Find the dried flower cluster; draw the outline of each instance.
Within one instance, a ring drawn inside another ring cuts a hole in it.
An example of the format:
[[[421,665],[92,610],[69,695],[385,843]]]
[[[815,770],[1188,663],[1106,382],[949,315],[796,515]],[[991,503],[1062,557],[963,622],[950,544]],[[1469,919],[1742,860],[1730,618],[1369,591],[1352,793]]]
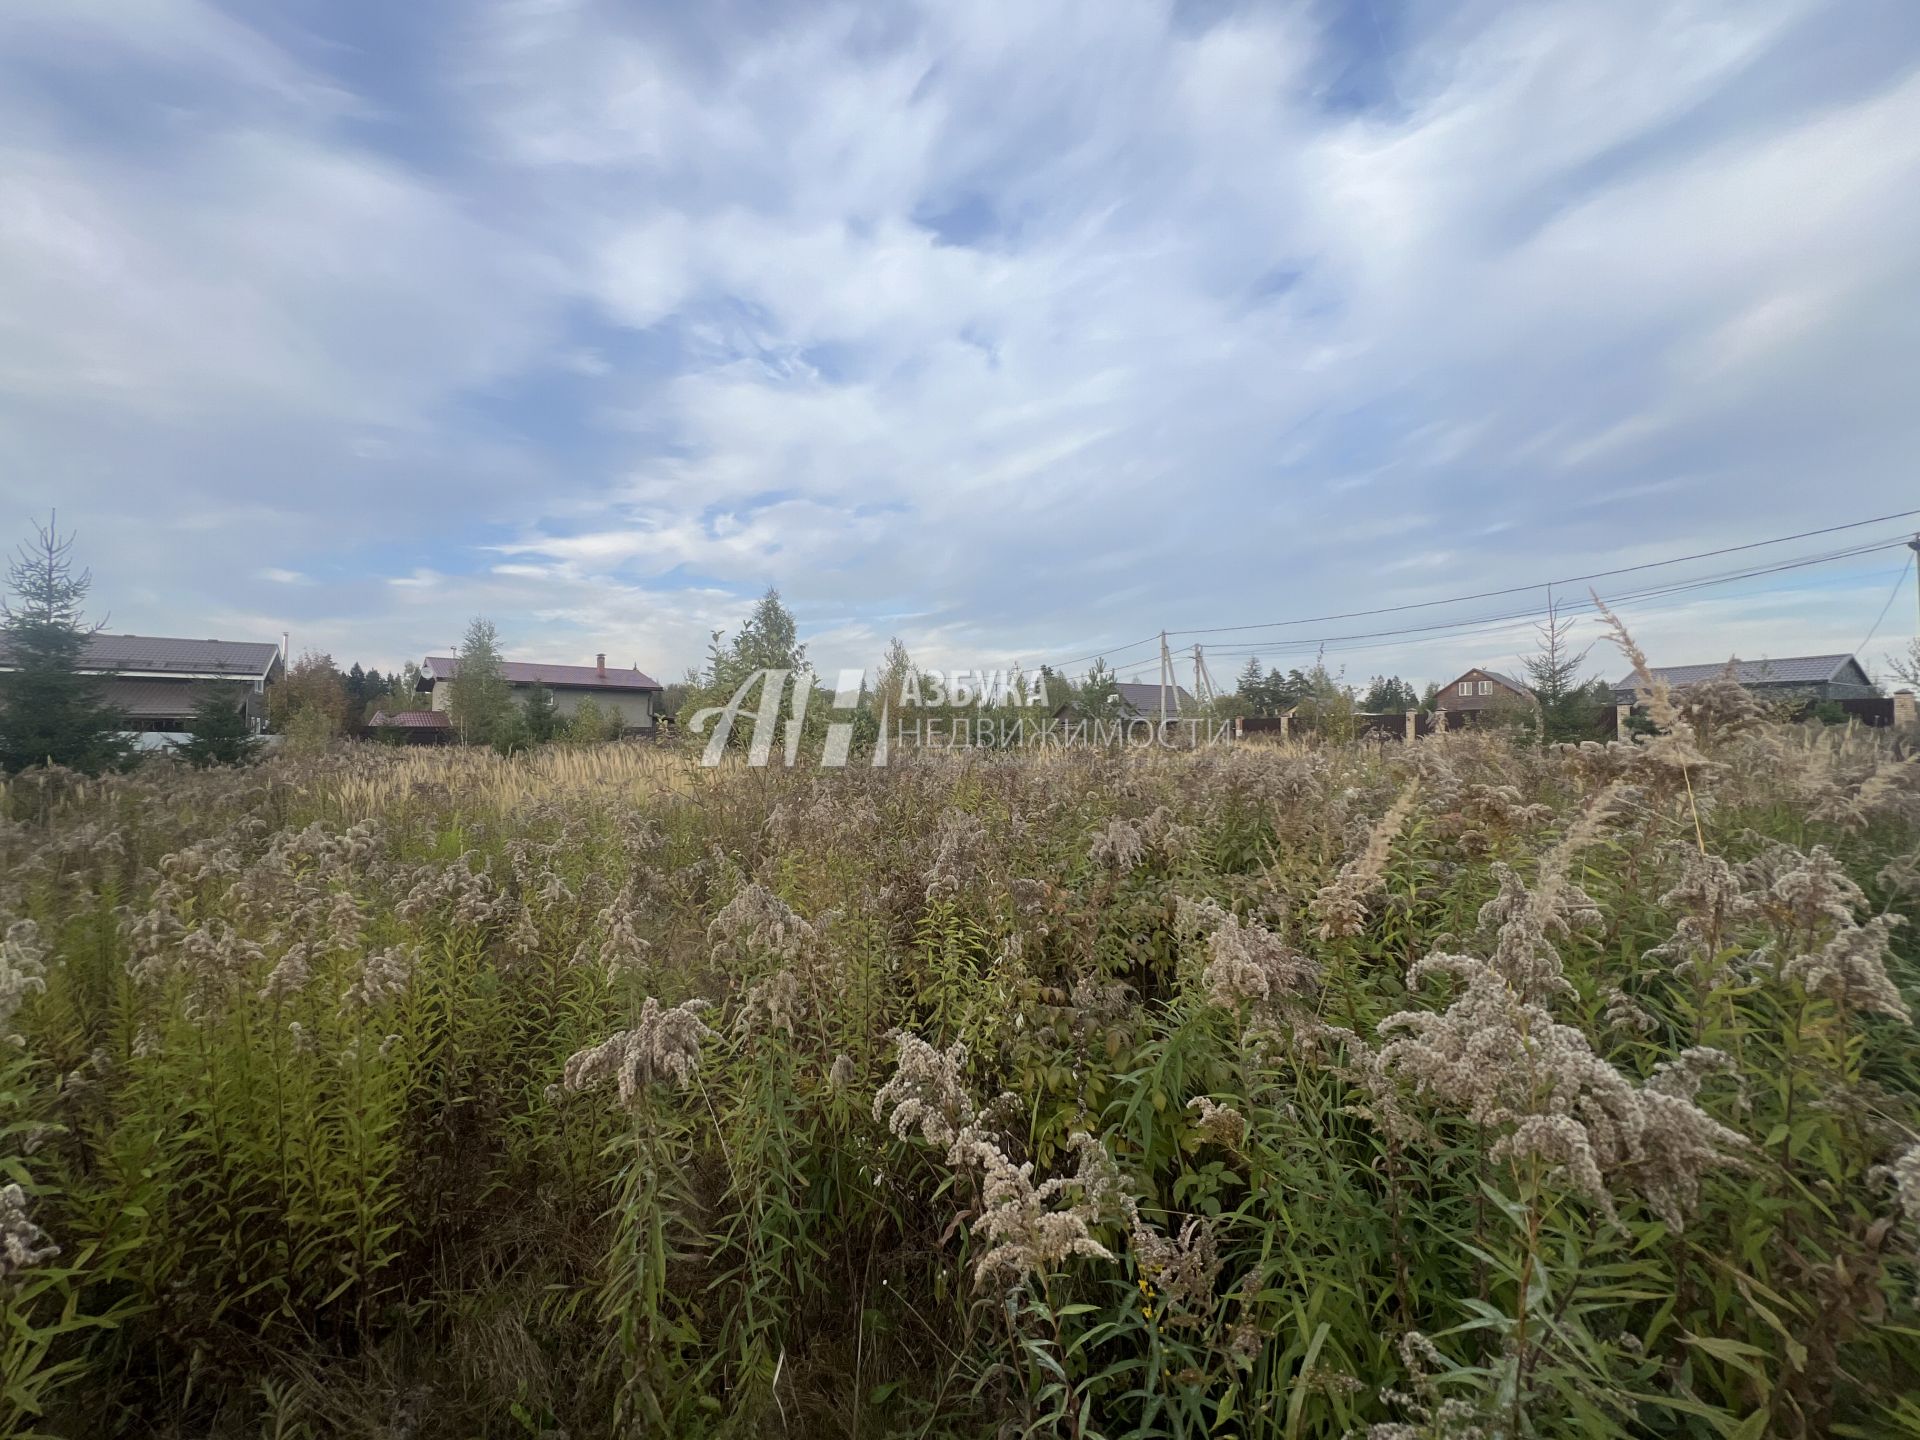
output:
[[[26,1197],[21,1185],[10,1183],[0,1187],[0,1286],[4,1286],[13,1275],[28,1268],[44,1264],[59,1255],[59,1248],[29,1217]]]
[[[1594,1052],[1584,1033],[1558,1022],[1540,1003],[1524,1000],[1497,967],[1472,957],[1442,954],[1414,966],[1410,981],[1447,973],[1464,982],[1465,989],[1444,1012],[1404,1010],[1381,1022],[1380,1066],[1411,1085],[1415,1093],[1467,1119],[1494,1138],[1489,1157],[1499,1161],[1543,1160],[1566,1187],[1617,1220],[1612,1187],[1631,1188],[1675,1230],[1696,1205],[1702,1175],[1714,1168],[1740,1163],[1745,1137],[1709,1117],[1691,1100],[1711,1052],[1701,1051],[1670,1077],[1639,1088]]]
[[[709,1003],[698,998],[664,1009],[654,997],[646,997],[638,1024],[570,1057],[565,1064],[562,1083],[567,1092],[587,1092],[613,1082],[621,1105],[632,1108],[653,1087],[665,1085],[683,1089],[695,1080],[700,1066],[702,1043],[714,1034],[699,1017]]]
[[[0,942],[0,1043],[22,1043],[19,1037],[8,1033],[8,1027],[28,995],[45,989],[45,962],[48,952],[34,920],[22,919],[11,922]]]
[[[415,949],[405,946],[394,946],[365,955],[360,963],[353,981],[342,995],[342,1010],[371,1009],[406,994],[417,959]]]
[[[1232,913],[1222,913],[1209,938],[1200,983],[1209,1003],[1231,1010],[1242,1006],[1275,1007],[1311,998],[1319,979],[1319,964],[1291,948],[1282,937],[1256,924],[1244,923]]]

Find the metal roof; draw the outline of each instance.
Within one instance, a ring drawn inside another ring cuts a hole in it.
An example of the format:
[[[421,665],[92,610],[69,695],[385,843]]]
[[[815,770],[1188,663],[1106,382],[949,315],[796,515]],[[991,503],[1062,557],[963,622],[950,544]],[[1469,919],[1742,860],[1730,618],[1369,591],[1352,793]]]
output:
[[[625,670],[608,667],[603,671],[592,665],[567,665],[532,662],[502,661],[502,669],[506,680],[512,685],[531,685],[537,682],[552,688],[573,688],[658,691],[664,688],[649,676],[635,668]],[[423,665],[423,677],[430,683],[454,678],[458,668],[458,658],[445,656],[427,656]]]
[[[1158,683],[1136,682],[1118,682],[1111,687],[1123,704],[1143,716],[1159,714],[1161,701],[1161,687]],[[1195,703],[1192,696],[1180,686],[1169,686],[1168,702],[1174,712],[1193,707]]]
[[[1750,661],[1734,660],[1711,664],[1652,667],[1651,674],[1671,687],[1678,688],[1719,678],[1732,666],[1734,678],[1744,686],[1767,685],[1818,684],[1833,681],[1850,665],[1859,668],[1851,654],[1837,653],[1824,655],[1788,657]],[[1612,687],[1617,690],[1630,690],[1637,684],[1636,676],[1630,672]],[[1866,683],[1867,678],[1862,670],[1859,683]]]
[[[450,717],[443,712],[428,710],[387,713],[383,711],[376,711],[366,724],[373,728],[440,730],[450,729]]]
[[[278,659],[280,647],[275,643],[188,639],[100,633],[89,637],[80,668],[94,673],[135,672],[189,676],[215,675],[251,679],[263,676]],[[8,662],[9,646],[0,637],[0,666]]]

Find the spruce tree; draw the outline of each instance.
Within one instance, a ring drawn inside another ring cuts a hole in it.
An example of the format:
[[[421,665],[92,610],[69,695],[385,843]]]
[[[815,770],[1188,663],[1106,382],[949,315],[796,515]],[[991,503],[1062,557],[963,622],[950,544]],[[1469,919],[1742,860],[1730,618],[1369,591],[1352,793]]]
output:
[[[561,723],[552,693],[543,683],[536,681],[529,688],[522,703],[521,718],[525,743],[543,744],[553,740]]]
[[[4,633],[6,671],[0,671],[0,768],[11,774],[36,764],[58,764],[93,774],[123,764],[133,751],[125,717],[107,702],[97,681],[80,669],[90,637],[101,627],[83,624],[81,607],[91,585],[91,572],[72,570],[72,535],[61,538],[51,518],[46,527],[36,526],[35,540],[21,545],[9,573],[10,600],[0,601],[0,632]]]
[[[1594,738],[1603,701],[1601,687],[1580,680],[1588,649],[1574,649],[1570,642],[1574,622],[1562,619],[1556,607],[1550,604],[1545,621],[1536,627],[1540,638],[1535,653],[1523,660],[1526,676],[1537,706],[1530,719],[1542,744]]]
[[[245,710],[244,691],[236,685],[213,685],[203,692],[197,702],[189,725],[190,739],[177,747],[179,756],[199,768],[244,764],[254,756],[259,744],[251,733]]]

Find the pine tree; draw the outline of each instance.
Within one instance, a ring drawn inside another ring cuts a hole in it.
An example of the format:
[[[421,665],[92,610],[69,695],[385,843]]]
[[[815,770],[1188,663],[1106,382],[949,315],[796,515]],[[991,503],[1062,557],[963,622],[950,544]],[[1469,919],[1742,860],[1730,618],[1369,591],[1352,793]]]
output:
[[[203,692],[196,704],[189,726],[190,739],[177,747],[176,753],[198,768],[242,764],[253,758],[259,743],[252,735],[245,710],[244,692],[235,685],[214,685]]]
[[[511,706],[511,691],[504,672],[496,628],[491,621],[477,616],[470,623],[458,654],[449,709],[454,729],[464,743],[490,744],[497,729],[506,724]]]
[[[51,518],[46,527],[36,526],[35,540],[21,545],[8,577],[13,599],[0,603],[0,631],[4,631],[7,670],[0,673],[0,768],[11,774],[35,764],[59,764],[93,774],[125,763],[132,750],[124,716],[106,702],[98,682],[79,670],[90,638],[100,627],[83,624],[81,607],[91,585],[91,572],[72,570],[72,536],[60,537]]]
[[[1081,717],[1099,720],[1120,719],[1125,709],[1118,696],[1116,676],[1101,657],[1094,662],[1078,689],[1075,710]]]

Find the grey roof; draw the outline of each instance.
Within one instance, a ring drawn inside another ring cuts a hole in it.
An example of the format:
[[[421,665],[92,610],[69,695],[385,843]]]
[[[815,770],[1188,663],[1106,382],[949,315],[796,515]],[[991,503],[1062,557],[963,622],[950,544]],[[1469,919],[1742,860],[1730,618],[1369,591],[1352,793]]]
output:
[[[636,667],[624,670],[609,666],[603,671],[592,665],[570,665],[530,662],[502,661],[502,670],[509,685],[531,685],[537,682],[553,688],[659,691],[664,687]],[[459,669],[457,657],[430,656],[425,658],[422,673],[430,689],[433,682],[452,679]]]
[[[1161,688],[1157,683],[1143,682],[1118,682],[1111,687],[1124,705],[1143,716],[1158,715],[1161,703]],[[1171,712],[1175,713],[1195,705],[1193,697],[1180,686],[1170,686],[1167,698]]]
[[[149,672],[188,675],[216,675],[253,679],[264,675],[279,656],[279,646],[275,643],[185,639],[100,633],[89,638],[82,660],[82,669],[99,673],[124,672]],[[0,638],[0,665],[7,664],[8,646]]]
[[[1735,678],[1743,685],[1811,685],[1834,681],[1849,664],[1859,669],[1851,653],[1835,653],[1826,655],[1787,657],[1749,661],[1734,660],[1711,664],[1652,667],[1651,675],[1673,687],[1678,688],[1719,678],[1732,665]],[[1616,690],[1632,690],[1636,684],[1636,676],[1630,672],[1612,687]]]
[[[425,711],[400,711],[389,713],[383,710],[377,710],[366,723],[369,728],[386,728],[432,730],[450,729],[450,717],[443,712],[429,710]]]

